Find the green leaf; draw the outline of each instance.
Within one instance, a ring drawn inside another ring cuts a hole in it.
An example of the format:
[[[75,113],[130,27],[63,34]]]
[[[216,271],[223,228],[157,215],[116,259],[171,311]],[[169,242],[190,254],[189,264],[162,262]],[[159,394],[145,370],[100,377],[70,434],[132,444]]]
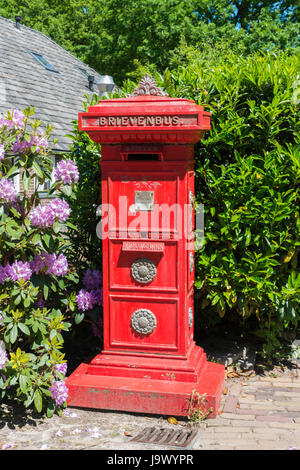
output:
[[[32,165],[33,168],[35,173],[39,178],[43,179],[45,176],[42,170],[38,164],[36,160],[33,160]]]
[[[47,411],[46,413],[48,418],[51,418],[53,415],[55,411],[55,405],[53,401],[49,402],[49,403],[47,407]]]
[[[59,233],[62,227],[62,224],[60,222],[56,221],[55,223],[54,221],[53,228],[54,233],[57,233],[55,234]]]
[[[30,335],[30,331],[28,327],[23,323],[19,322],[18,325],[18,327],[24,334],[29,335]]]
[[[46,301],[48,297],[49,290],[48,286],[45,284],[43,288],[44,298]]]
[[[16,324],[14,324],[11,330],[10,335],[10,341],[12,344],[15,343],[15,342],[17,338],[18,333],[18,329]]]
[[[32,300],[28,297],[26,297],[23,303],[26,308],[28,308],[32,302]]]
[[[75,324],[77,324],[81,323],[84,318],[85,315],[83,314],[78,313],[74,315],[74,320]]]
[[[43,406],[42,400],[42,396],[39,390],[36,390],[34,394],[34,404],[36,408],[37,411],[40,412],[42,411],[42,404]]]
[[[24,170],[22,177],[22,184],[25,192],[26,190],[26,193],[29,189],[31,181],[31,176],[28,170]]]
[[[27,393],[28,389],[28,388],[32,386],[32,384],[28,376],[24,375],[25,374],[20,374],[19,379],[19,383],[21,390],[23,393]]]

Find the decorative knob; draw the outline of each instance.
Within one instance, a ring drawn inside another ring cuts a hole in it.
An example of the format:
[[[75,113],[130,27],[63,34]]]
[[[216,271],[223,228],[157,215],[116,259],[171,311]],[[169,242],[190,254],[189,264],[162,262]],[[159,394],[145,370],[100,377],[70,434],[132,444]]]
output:
[[[132,276],[137,282],[145,284],[151,282],[156,277],[156,273],[157,271],[156,266],[152,260],[145,258],[139,258],[132,263],[131,268],[131,272]]]
[[[145,335],[152,333],[156,327],[157,323],[155,315],[150,310],[146,309],[137,309],[133,314],[131,318],[131,325],[134,330],[135,331],[140,334]]]

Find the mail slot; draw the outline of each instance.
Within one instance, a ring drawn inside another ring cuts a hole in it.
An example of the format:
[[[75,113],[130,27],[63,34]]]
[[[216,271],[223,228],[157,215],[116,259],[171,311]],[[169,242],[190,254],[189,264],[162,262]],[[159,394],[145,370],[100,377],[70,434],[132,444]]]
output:
[[[183,416],[188,414],[189,403],[193,390],[206,395],[206,406],[212,408],[211,417],[216,415],[221,396],[224,377],[224,366],[206,361],[206,353],[193,339],[194,317],[193,287],[195,267],[192,237],[194,226],[194,145],[210,127],[210,114],[190,100],[168,97],[155,83],[151,77],[146,76],[130,97],[119,99],[107,99],[79,114],[79,129],[86,132],[96,142],[101,143],[102,191],[102,204],[108,206],[106,232],[102,238],[103,256],[103,302],[104,348],[89,364],[82,364],[68,379],[69,405]]]

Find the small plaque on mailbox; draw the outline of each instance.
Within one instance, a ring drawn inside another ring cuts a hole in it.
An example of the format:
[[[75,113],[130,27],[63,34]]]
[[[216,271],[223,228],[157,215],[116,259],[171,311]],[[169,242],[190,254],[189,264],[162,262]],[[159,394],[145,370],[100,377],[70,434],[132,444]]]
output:
[[[135,210],[138,211],[152,211],[154,208],[154,192],[152,191],[135,191]]]

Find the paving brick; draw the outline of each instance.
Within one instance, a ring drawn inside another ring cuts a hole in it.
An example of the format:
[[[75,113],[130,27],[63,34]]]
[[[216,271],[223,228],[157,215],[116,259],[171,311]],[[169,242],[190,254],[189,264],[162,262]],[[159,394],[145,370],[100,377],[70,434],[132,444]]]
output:
[[[230,418],[232,420],[250,420],[255,419],[255,415],[254,414],[244,415],[239,415],[228,413],[222,413],[221,417],[224,418]]]
[[[298,403],[292,403],[290,402],[285,405],[286,410],[289,411],[300,411],[300,405],[299,401]]]
[[[297,419],[298,418],[300,418],[300,412],[294,411],[275,411],[271,410],[270,412],[269,410],[269,415],[273,415],[279,413],[280,413],[281,416],[285,416]]]
[[[274,416],[256,416],[256,418],[258,421],[273,422],[277,422],[286,423],[291,422],[291,418],[281,416],[277,416],[273,415]]]
[[[229,395],[226,399],[223,409],[223,414],[224,412],[228,413],[232,413],[236,410],[236,406],[238,402],[238,397]]]
[[[259,427],[266,427],[266,423],[258,421],[254,419],[251,420],[232,420],[232,427],[233,425],[236,430],[236,428],[247,427],[251,429],[253,429]]]
[[[288,405],[285,404],[284,407],[279,405],[278,403],[270,402],[266,402],[262,403],[254,402],[253,405],[256,409],[260,409],[277,410],[286,410]]]
[[[247,408],[238,408],[237,410],[236,408],[236,413],[240,415],[240,414],[245,415],[253,415],[253,414],[257,416],[258,415],[265,415],[270,412],[269,411],[261,409]]]
[[[272,393],[274,392],[259,392],[255,394],[255,399],[259,401],[259,400],[263,401],[261,400],[268,400],[272,399],[274,394]]]
[[[292,422],[288,423],[280,422],[280,423],[275,422],[271,422],[267,424],[270,426],[268,427],[272,427],[276,428],[277,427],[289,429],[300,429],[300,423],[296,423]]]
[[[288,398],[298,398],[300,401],[300,388],[298,393],[292,392],[283,392],[275,391],[274,394],[274,398],[284,396]]]
[[[300,387],[300,378],[297,379],[293,378],[285,377],[281,377],[276,380],[272,379],[272,385],[280,386],[281,384],[285,387],[287,383],[292,384],[289,386],[293,386]]]
[[[235,450],[258,450],[259,446],[259,444],[255,441],[251,442],[238,443]]]
[[[238,396],[240,394],[242,386],[238,383],[236,383],[234,384],[230,387],[230,395]]]

